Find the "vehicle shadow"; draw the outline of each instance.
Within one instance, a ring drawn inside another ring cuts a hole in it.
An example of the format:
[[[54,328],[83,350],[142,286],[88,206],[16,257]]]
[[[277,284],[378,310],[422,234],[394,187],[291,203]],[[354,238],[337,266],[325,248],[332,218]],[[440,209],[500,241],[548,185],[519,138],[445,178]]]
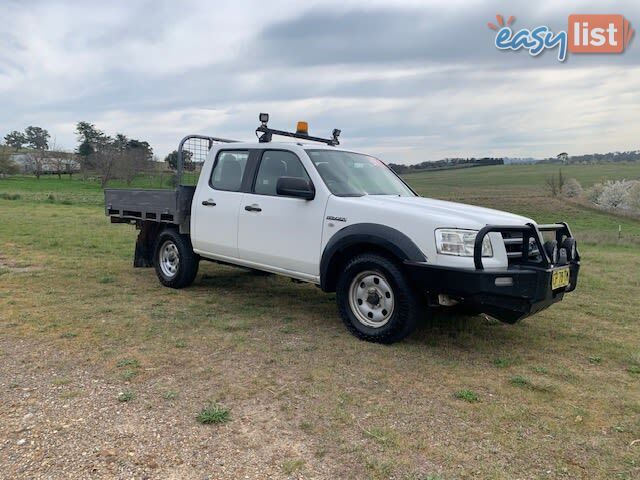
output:
[[[205,267],[190,290],[201,292],[217,291],[216,294],[230,295],[237,301],[245,302],[249,305],[259,305],[262,312],[276,316],[282,314],[282,310],[286,307],[286,316],[325,323],[330,327],[331,334],[335,334],[335,329],[344,329],[336,306],[334,293],[325,293],[315,286],[304,283],[295,283],[286,278],[233,267],[214,265]],[[455,308],[434,308],[427,312],[415,331],[407,338],[406,343],[432,346],[443,345],[474,348],[479,343],[501,344],[507,346],[528,341],[528,337],[522,329],[515,326],[508,325],[481,315],[473,315]]]
[[[445,308],[440,309],[436,308],[426,314],[424,319],[412,334],[404,341],[409,345],[434,347],[448,354],[455,352],[461,355],[473,354],[510,355],[523,351],[542,341],[542,338],[536,338],[536,328],[532,329],[529,325],[521,323],[509,325],[483,315],[476,315]]]

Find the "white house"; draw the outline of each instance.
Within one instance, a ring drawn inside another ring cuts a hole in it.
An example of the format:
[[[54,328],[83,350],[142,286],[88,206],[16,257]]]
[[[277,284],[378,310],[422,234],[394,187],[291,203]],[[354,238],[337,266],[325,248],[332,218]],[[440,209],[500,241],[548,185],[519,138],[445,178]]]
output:
[[[47,156],[42,159],[40,168],[40,172],[43,174],[74,173],[80,171],[80,164],[70,156],[63,156],[59,157]],[[10,160],[17,165],[21,173],[29,174],[36,172],[36,158],[35,154],[28,153],[30,154],[13,154],[10,156]]]

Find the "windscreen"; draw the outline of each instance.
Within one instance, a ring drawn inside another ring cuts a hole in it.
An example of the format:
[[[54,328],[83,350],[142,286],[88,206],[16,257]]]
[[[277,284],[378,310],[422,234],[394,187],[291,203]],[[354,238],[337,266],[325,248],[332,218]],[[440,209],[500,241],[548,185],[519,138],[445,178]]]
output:
[[[389,195],[406,196],[416,196],[382,161],[371,156],[338,150],[318,150],[310,149],[306,151],[321,177],[331,192],[337,196]]]

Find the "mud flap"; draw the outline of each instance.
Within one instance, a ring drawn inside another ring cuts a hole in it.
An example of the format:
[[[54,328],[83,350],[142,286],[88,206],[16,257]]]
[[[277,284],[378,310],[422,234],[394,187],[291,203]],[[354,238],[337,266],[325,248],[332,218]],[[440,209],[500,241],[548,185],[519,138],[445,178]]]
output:
[[[143,222],[142,224],[136,241],[133,266],[135,267],[144,268],[153,267],[153,245],[159,229],[157,224],[150,222]]]

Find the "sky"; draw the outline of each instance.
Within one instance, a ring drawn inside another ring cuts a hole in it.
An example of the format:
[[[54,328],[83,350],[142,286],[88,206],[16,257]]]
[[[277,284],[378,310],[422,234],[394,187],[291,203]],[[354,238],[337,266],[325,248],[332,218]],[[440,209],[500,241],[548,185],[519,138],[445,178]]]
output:
[[[495,32],[486,26],[498,13],[515,17],[514,29],[545,25],[554,31],[566,30],[569,13],[622,13],[636,29],[640,29],[640,2],[528,1],[381,1],[373,0],[281,1],[90,1],[16,1],[0,1],[0,137],[33,124],[48,129],[57,148],[72,150],[76,147],[75,124],[84,119],[112,136],[118,133],[150,142],[160,160],[173,149],[184,135],[195,133],[253,141],[259,113],[268,111],[272,128],[294,129],[297,120],[308,120],[311,135],[328,136],[333,128],[342,129],[342,146],[375,155],[388,162],[409,164],[449,157],[493,156],[538,157],[640,149],[640,40],[634,37],[626,52],[619,55],[570,54],[564,63],[558,62],[556,49],[532,57],[525,51],[500,51],[494,47]]]

